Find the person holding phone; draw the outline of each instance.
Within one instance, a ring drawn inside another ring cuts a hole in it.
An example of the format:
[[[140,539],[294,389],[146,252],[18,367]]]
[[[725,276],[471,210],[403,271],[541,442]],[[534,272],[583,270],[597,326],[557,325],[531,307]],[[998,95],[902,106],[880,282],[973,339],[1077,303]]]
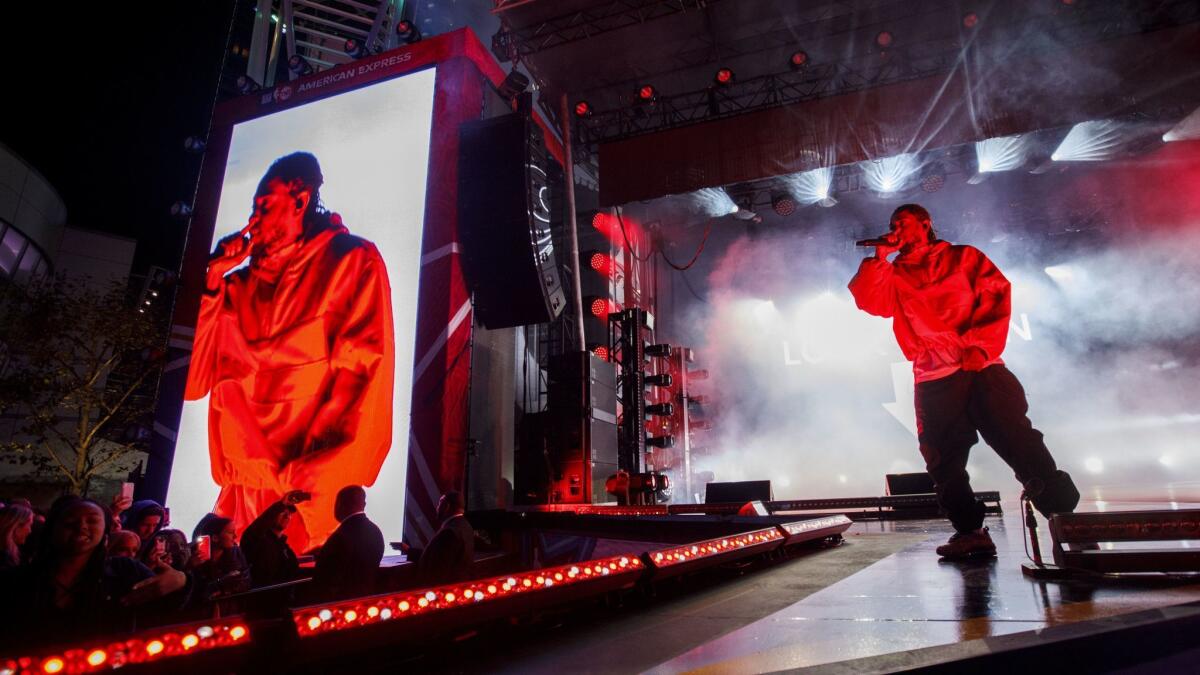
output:
[[[309,500],[310,494],[298,490],[288,492],[283,498],[266,509],[244,532],[241,542],[242,549],[249,563],[254,587],[268,586],[293,580],[299,576],[299,563],[295,552],[288,543],[287,530],[297,510],[296,505]]]
[[[250,590],[251,582],[249,565],[237,541],[236,527],[232,519],[209,513],[201,519],[193,533],[194,540],[207,536],[210,543],[210,555],[207,561],[194,567],[194,572],[204,587],[204,597],[209,598]]]
[[[324,209],[319,196],[324,179],[316,156],[301,151],[277,159],[260,180],[247,225],[219,242],[207,265],[185,400],[209,399],[209,445],[213,480],[222,488],[214,511],[244,528],[289,490],[311,492],[311,500],[293,504],[299,515],[288,524],[289,541],[300,551],[322,544],[339,523],[332,516],[336,493],[346,482],[373,485],[390,446],[394,356],[391,293],[384,261],[374,244],[350,233],[338,215]]]

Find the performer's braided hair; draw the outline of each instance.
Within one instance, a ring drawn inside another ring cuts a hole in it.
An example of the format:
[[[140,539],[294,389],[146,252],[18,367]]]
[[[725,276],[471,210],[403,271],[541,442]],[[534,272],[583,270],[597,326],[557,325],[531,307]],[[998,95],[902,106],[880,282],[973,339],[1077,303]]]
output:
[[[310,191],[311,195],[304,217],[305,231],[306,235],[322,230],[330,224],[330,213],[321,201],[320,189],[324,181],[319,162],[312,153],[298,151],[279,158],[274,161],[260,180],[257,195],[266,192],[268,183],[275,178],[286,184],[297,182],[301,184],[300,190],[306,189]]]

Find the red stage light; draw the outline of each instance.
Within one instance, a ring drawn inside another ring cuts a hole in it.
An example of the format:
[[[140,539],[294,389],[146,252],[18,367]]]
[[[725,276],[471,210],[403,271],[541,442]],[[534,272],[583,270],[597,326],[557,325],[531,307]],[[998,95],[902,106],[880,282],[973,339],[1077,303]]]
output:
[[[611,274],[611,266],[612,262],[610,257],[601,253],[596,253],[591,256],[590,263],[592,269],[607,275]]]
[[[590,105],[587,101],[578,101],[573,109],[576,116],[581,118],[590,116],[593,112]]]
[[[36,672],[68,674],[94,672],[98,669],[118,668],[126,665],[156,662],[175,656],[229,646],[248,636],[248,630],[244,625],[206,621],[177,627],[169,632],[161,628],[142,632],[122,642],[103,645],[90,644],[74,645],[55,653],[21,657],[13,660],[0,660],[0,673],[5,672],[6,664],[25,664],[11,672],[29,673]]]
[[[598,346],[593,349],[593,353],[596,357],[606,361],[608,361],[610,355],[608,347],[604,346]]]
[[[790,60],[790,64],[793,69],[800,69],[806,67],[809,62],[809,56],[804,50],[798,50],[791,55]]]
[[[716,71],[716,73],[713,80],[719,85],[727,85],[732,83],[735,78],[734,72],[728,68],[721,68]]]
[[[619,307],[612,300],[604,298],[595,298],[591,304],[591,313],[598,318],[607,319],[608,315],[619,311]]]
[[[785,536],[776,528],[769,528],[735,536],[716,539],[660,550],[648,554],[655,567],[663,568],[694,560],[782,540]]]
[[[796,211],[796,202],[788,195],[782,193],[778,193],[772,196],[772,209],[779,215],[785,217],[790,215]]]
[[[889,31],[885,30],[878,33],[875,38],[875,43],[880,47],[885,49],[891,46],[894,41],[894,35]]]
[[[555,585],[580,583],[596,576],[606,576],[614,572],[631,572],[642,568],[642,561],[631,553],[590,562],[582,575],[577,565],[563,565],[516,577],[507,577],[445,586],[433,589],[402,592],[372,599],[372,608],[378,611],[361,613],[362,604],[354,600],[340,602],[319,608],[313,607],[295,610],[292,617],[298,633],[303,638],[331,631],[341,630],[392,619],[397,613],[409,616],[446,609],[464,604],[481,602],[553,588]]]
[[[979,17],[977,13],[972,11],[967,13],[963,17],[962,22],[963,28],[972,29],[979,23]]]
[[[644,102],[651,102],[655,100],[657,96],[657,93],[655,89],[652,85],[641,85],[637,93],[639,99]]]

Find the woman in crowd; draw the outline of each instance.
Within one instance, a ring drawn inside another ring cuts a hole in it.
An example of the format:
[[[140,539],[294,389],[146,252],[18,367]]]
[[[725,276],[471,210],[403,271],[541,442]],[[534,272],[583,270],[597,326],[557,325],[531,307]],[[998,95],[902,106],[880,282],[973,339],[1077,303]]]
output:
[[[237,535],[234,523],[231,519],[210,513],[203,517],[193,532],[193,541],[205,535],[209,538],[210,557],[207,561],[193,568],[203,586],[206,599],[210,598],[250,590],[250,572],[247,560],[237,542]]]
[[[0,509],[0,570],[14,568],[23,563],[23,548],[32,529],[34,518],[34,512],[26,506],[19,504],[10,504]]]
[[[107,510],[94,500],[73,497],[57,501],[48,518],[32,564],[0,573],[0,615],[21,618],[7,623],[0,640],[6,643],[60,642],[133,628],[133,607],[140,607],[145,611],[169,611],[181,607],[188,599],[189,579],[184,573],[169,569],[156,574],[134,559],[107,556],[105,544],[111,520]]]

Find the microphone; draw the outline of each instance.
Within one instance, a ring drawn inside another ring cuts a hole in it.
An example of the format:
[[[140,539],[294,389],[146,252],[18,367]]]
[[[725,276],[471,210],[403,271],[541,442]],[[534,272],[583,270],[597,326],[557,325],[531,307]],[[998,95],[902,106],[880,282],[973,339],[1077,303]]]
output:
[[[893,246],[896,246],[897,240],[888,235],[879,237],[856,241],[855,245],[859,247]]]

